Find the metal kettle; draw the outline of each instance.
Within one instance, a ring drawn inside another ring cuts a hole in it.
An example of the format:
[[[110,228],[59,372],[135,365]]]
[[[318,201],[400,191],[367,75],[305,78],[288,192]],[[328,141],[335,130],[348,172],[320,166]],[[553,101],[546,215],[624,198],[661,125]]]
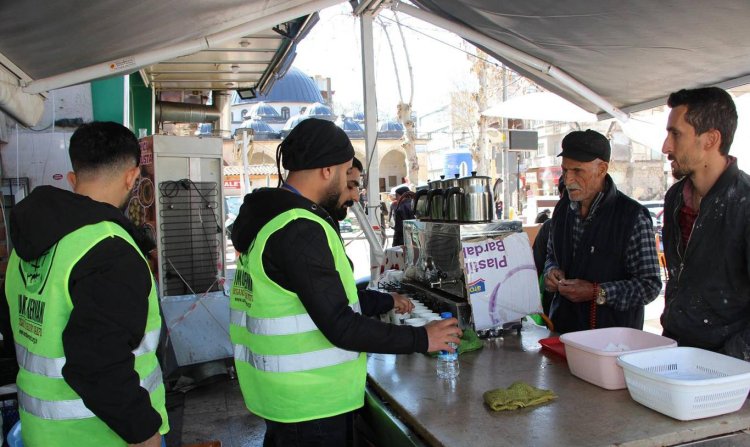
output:
[[[447,179],[443,181],[443,220],[450,222],[458,222],[463,219],[464,197],[464,190],[460,187],[459,174],[455,174],[454,179]]]
[[[472,171],[471,175],[458,179],[459,186],[463,191],[463,211],[461,220],[465,222],[492,222],[494,205],[491,184],[491,178],[487,176],[478,176],[476,171]]]
[[[428,197],[429,189],[425,188],[417,191],[415,196],[413,200],[413,209],[415,213],[415,217],[420,220],[429,220],[430,216],[428,210]]]
[[[437,221],[443,221],[443,191],[444,175],[441,175],[441,180],[437,180],[429,183],[430,187],[430,190],[427,195],[427,201],[428,205],[427,212],[430,217],[430,220]]]

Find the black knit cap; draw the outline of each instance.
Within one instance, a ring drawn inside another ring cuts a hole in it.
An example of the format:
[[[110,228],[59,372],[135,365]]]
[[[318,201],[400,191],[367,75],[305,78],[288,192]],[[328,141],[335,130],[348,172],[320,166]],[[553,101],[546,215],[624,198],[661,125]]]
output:
[[[352,160],[354,156],[354,149],[346,133],[332,122],[314,118],[309,118],[299,122],[279,146],[280,154],[284,169],[291,171],[296,171],[334,166]]]
[[[611,150],[609,141],[605,136],[598,132],[589,129],[585,131],[574,131],[565,136],[562,141],[562,147],[563,151],[557,155],[567,158],[583,162],[589,162],[598,158],[606,162],[610,162]]]

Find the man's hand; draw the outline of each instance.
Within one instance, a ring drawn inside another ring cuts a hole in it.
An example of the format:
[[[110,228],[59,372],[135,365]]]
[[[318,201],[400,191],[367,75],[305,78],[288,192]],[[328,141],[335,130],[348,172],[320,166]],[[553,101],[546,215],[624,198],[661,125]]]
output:
[[[451,352],[455,352],[455,348],[448,345],[448,343],[455,343],[458,347],[462,333],[458,326],[458,322],[456,318],[450,318],[431,322],[425,326],[428,337],[428,352],[432,352],[441,350],[445,350]]]
[[[145,441],[140,443],[134,444],[128,444],[129,447],[161,447],[161,439],[162,437],[158,431],[152,436],[152,437]]]
[[[394,302],[394,306],[393,308],[396,313],[402,314],[411,312],[414,308],[414,303],[405,296],[396,292],[392,292],[391,294],[393,298]]]
[[[558,292],[570,301],[575,303],[590,301],[594,298],[594,284],[588,281],[577,279],[563,279],[558,282]]]
[[[558,292],[558,286],[560,281],[565,279],[565,273],[560,269],[554,268],[547,273],[544,278],[544,284],[546,292]]]

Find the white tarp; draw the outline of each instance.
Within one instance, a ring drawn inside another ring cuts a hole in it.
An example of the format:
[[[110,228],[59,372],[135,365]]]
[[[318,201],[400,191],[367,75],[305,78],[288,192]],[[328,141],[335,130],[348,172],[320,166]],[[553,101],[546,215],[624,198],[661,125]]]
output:
[[[569,122],[593,122],[597,121],[596,115],[592,114],[572,103],[551,92],[536,92],[525,95],[513,97],[482,112],[482,115],[493,117],[502,117],[531,120]]]

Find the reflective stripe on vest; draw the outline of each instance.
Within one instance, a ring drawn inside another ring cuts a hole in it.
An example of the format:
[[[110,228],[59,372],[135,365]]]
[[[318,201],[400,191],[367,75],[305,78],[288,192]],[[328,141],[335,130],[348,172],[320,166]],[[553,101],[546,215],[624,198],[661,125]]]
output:
[[[66,362],[66,357],[50,358],[34,354],[30,352],[22,345],[15,343],[16,355],[19,366],[30,372],[47,377],[54,378],[63,378],[62,369]],[[132,351],[136,357],[156,350],[158,344],[161,328],[146,333],[138,347]]]
[[[81,399],[50,401],[37,398],[29,395],[19,389],[17,393],[19,404],[24,411],[42,419],[55,420],[60,420],[83,419],[96,417],[85,405]],[[162,375],[160,367],[156,367],[147,377],[140,381],[140,386],[150,393],[157,389],[162,382]]]
[[[256,354],[252,352],[245,345],[235,345],[234,350],[234,356],[236,360],[242,361],[248,363],[257,369],[262,371],[273,372],[295,372],[306,371],[340,364],[355,360],[359,357],[360,353],[353,351],[349,351],[335,347],[316,351],[297,354],[281,355],[266,355]]]
[[[284,317],[270,318],[262,318],[248,317],[245,312],[231,309],[230,314],[230,323],[234,325],[246,328],[250,332],[257,335],[284,335],[297,334],[319,330],[308,313]],[[349,306],[356,313],[361,313],[361,307],[359,301]]]

